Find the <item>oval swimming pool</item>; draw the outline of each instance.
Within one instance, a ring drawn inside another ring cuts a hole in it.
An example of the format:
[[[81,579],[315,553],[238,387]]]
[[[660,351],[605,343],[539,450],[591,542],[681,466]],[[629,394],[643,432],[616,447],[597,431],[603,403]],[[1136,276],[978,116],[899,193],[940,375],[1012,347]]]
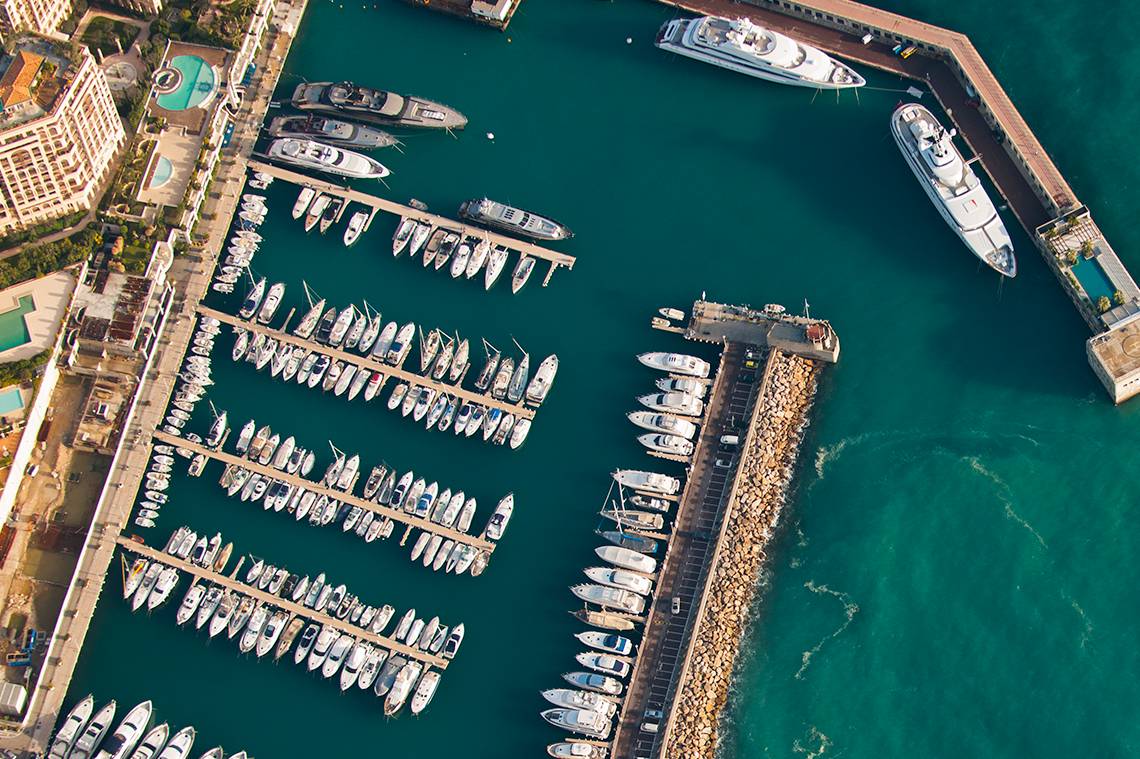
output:
[[[212,67],[204,59],[191,55],[180,55],[173,58],[168,65],[181,73],[181,80],[177,88],[172,93],[160,94],[155,98],[158,106],[171,111],[180,111],[199,106],[213,96],[217,88],[217,78]]]

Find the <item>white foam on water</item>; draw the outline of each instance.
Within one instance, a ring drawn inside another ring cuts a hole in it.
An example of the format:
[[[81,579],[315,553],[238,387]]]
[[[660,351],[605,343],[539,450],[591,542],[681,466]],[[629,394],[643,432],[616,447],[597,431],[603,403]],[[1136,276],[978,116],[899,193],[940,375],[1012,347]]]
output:
[[[802,665],[799,671],[795,674],[795,679],[803,680],[803,674],[810,664],[813,658],[827,642],[835,638],[847,629],[856,614],[860,610],[858,606],[848,594],[831,590],[825,585],[816,586],[810,579],[804,586],[814,593],[831,595],[837,598],[842,602],[844,607],[845,621],[840,628],[822,640],[811,650],[803,653]]]
[[[1035,536],[1042,546],[1047,549],[1048,545],[1040,534],[1024,519],[1013,510],[1013,499],[1011,489],[999,476],[985,468],[977,457],[971,457],[967,459],[975,471],[989,479],[999,486],[999,498],[1003,504],[1006,517],[1024,526],[1029,532]]]
[[[798,738],[793,744],[793,752],[805,754],[805,759],[812,759],[828,752],[828,749],[833,745],[833,741],[825,734],[820,731],[817,727],[811,726],[803,744]]]

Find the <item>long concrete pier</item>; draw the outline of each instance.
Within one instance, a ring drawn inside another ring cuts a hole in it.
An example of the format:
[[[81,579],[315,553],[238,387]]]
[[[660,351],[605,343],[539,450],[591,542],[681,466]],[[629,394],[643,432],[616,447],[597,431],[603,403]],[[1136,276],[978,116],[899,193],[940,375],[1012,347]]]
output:
[[[343,491],[326,487],[321,484],[247,459],[192,443],[181,438],[157,430],[153,436],[155,441],[181,447],[234,466],[243,468],[270,478],[280,480],[312,492],[353,505],[413,527],[478,548],[488,553],[494,550],[495,544],[484,539],[446,527],[387,506],[383,506]]]
[[[534,419],[535,411],[521,403],[515,404],[495,399],[489,394],[483,394],[406,370],[361,354],[352,354],[311,340],[300,338],[282,331],[252,322],[245,321],[235,316],[199,305],[197,310],[200,314],[217,319],[222,322],[258,333],[263,333],[280,341],[284,342],[383,374],[416,385],[435,388],[464,400],[490,408],[497,408],[506,413],[514,414],[516,418]]]
[[[320,192],[352,201],[402,217],[410,218],[466,236],[489,239],[492,243],[550,263],[550,269],[543,283],[545,287],[554,269],[560,266],[572,269],[576,259],[572,256],[547,249],[540,246],[496,233],[480,227],[424,211],[318,179],[267,162],[251,161],[250,167],[296,185],[312,188]]]
[[[307,607],[191,563],[144,544],[120,537],[118,542],[122,549],[139,554],[148,559],[168,565],[195,577],[236,592],[313,622],[335,628],[358,639],[364,640],[387,649],[394,655],[400,655],[422,661],[431,666],[447,669],[448,660],[407,645],[390,638],[376,634],[329,615],[319,613]],[[388,625],[393,625],[396,620],[391,620]]]
[[[725,348],[706,404],[706,413],[660,570],[623,708],[611,741],[612,756],[621,759],[693,759],[714,756],[720,711],[727,698],[730,677],[758,571],[784,505],[784,495],[793,472],[801,436],[822,367],[838,358],[838,338],[826,321],[784,316],[781,308],[769,305],[764,312],[701,300],[694,304],[686,338],[697,341],[721,343]],[[735,450],[728,453],[719,441],[726,432],[740,438]],[[787,329],[773,329],[787,319]]]

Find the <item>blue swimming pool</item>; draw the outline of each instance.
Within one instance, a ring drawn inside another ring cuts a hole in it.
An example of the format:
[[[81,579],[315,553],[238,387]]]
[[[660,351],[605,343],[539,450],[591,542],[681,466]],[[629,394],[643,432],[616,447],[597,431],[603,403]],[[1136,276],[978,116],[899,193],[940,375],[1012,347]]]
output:
[[[0,415],[4,415],[22,409],[23,405],[18,386],[12,386],[0,392]]]
[[[165,184],[171,177],[173,173],[173,167],[171,162],[165,156],[159,156],[156,161],[154,171],[148,186],[151,189],[157,188]]]
[[[0,314],[0,352],[28,343],[31,339],[24,316],[36,309],[32,295],[28,294],[18,299],[18,306]]]
[[[1070,268],[1087,294],[1094,304],[1101,296],[1107,297],[1111,300],[1116,289],[1096,259],[1083,259]]]
[[[204,59],[191,55],[180,55],[173,58],[168,65],[178,71],[181,75],[179,84],[173,92],[158,95],[156,99],[158,106],[171,111],[180,111],[199,106],[213,95],[217,88],[217,78],[211,66]]]

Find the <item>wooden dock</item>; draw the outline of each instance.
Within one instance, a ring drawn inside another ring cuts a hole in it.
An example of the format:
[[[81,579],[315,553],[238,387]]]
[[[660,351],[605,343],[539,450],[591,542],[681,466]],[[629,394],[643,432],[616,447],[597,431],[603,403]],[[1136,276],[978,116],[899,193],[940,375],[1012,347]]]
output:
[[[207,448],[161,431],[155,430],[153,440],[184,448],[211,458],[249,470],[308,490],[371,511],[380,516],[387,517],[409,526],[414,527],[469,545],[489,553],[494,550],[495,544],[484,539],[443,526],[390,507],[381,505],[346,492],[326,487],[322,484],[231,454]]]
[[[217,319],[222,322],[258,333],[264,333],[276,339],[368,369],[409,383],[442,391],[461,399],[490,408],[497,408],[504,412],[513,414],[516,418],[534,419],[535,411],[525,406],[522,402],[515,404],[495,399],[488,394],[483,394],[437,380],[358,354],[354,354],[291,335],[279,330],[252,322],[247,322],[235,316],[199,305],[197,309],[198,313]]]
[[[426,223],[436,227],[440,227],[464,236],[486,237],[494,244],[503,246],[510,250],[549,262],[550,268],[543,282],[543,286],[547,285],[554,270],[561,266],[572,270],[576,257],[547,249],[540,246],[453,219],[434,214],[318,179],[269,163],[253,160],[248,164],[252,170],[264,172],[284,181],[365,205],[379,210]]]
[[[292,601],[245,584],[237,580],[201,567],[156,549],[120,536],[117,541],[123,549],[139,554],[153,561],[157,561],[217,585],[316,623],[333,627],[358,639],[364,640],[389,650],[392,655],[399,655],[421,661],[430,666],[446,670],[449,660],[403,644],[391,638],[380,636],[344,621],[315,611]],[[391,620],[390,626],[397,620]]]

